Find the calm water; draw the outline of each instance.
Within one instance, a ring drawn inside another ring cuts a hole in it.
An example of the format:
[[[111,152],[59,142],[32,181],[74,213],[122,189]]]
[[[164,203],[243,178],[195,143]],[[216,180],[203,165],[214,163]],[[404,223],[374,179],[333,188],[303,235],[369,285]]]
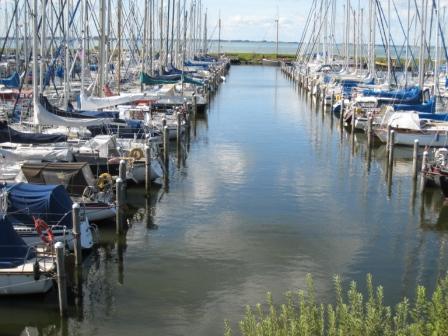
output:
[[[42,298],[0,301],[0,335],[221,335],[225,318],[236,323],[243,314],[245,305],[264,301],[266,291],[272,291],[276,301],[281,301],[284,291],[304,288],[306,273],[312,273],[320,300],[333,300],[332,276],[338,272],[347,280],[364,281],[366,273],[371,272],[375,281],[384,285],[388,304],[393,304],[403,295],[411,295],[417,282],[433,287],[438,276],[447,270],[446,244],[448,224],[447,210],[437,190],[420,194],[414,193],[407,150],[397,150],[392,183],[387,183],[384,147],[375,148],[369,163],[364,136],[356,136],[353,150],[348,136],[341,134],[337,120],[300,92],[276,68],[240,66],[232,68],[225,83],[211,102],[207,118],[197,121],[186,158],[178,162],[174,150],[171,157],[170,189],[157,189],[147,205],[141,189],[128,190],[130,210],[134,212],[125,241],[117,245],[112,228],[101,227],[101,244],[85,262],[81,299],[71,298],[72,307],[69,320],[61,322],[57,317],[57,303],[54,291]]]

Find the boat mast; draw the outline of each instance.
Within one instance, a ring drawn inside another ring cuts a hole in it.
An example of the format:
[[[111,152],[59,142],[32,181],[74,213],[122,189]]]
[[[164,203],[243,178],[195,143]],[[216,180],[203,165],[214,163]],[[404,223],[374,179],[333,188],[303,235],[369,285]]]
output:
[[[145,74],[146,68],[146,57],[147,57],[146,53],[147,49],[146,47],[147,41],[147,34],[148,14],[148,0],[144,0],[144,14],[143,35],[142,55],[141,64],[141,68],[142,76],[144,72]],[[140,89],[142,93],[144,89],[144,84],[142,80],[141,82]]]
[[[207,55],[207,22],[207,8],[204,15],[204,30],[203,47],[203,54],[204,56]]]
[[[171,6],[170,1],[172,0],[168,0],[167,7],[166,33],[165,54],[164,64],[166,69],[168,64],[169,48],[169,42],[170,16],[170,10]],[[163,73],[164,72],[160,73],[163,74]]]
[[[436,22],[436,34],[435,51],[435,55],[434,76],[434,94],[436,97],[440,94],[439,89],[439,47],[440,49],[439,42],[440,37],[439,22],[440,24],[439,12],[440,0],[438,0],[437,3],[437,7],[435,8]]]
[[[68,107],[70,90],[69,87],[69,70],[70,66],[69,55],[69,33],[70,11],[70,0],[66,0],[65,3],[65,18],[64,33],[65,53],[65,57],[64,80],[64,103],[63,105],[66,110]]]
[[[180,4],[181,0],[178,0],[177,3],[177,16],[176,39],[176,44],[175,63],[176,67],[180,68],[179,67],[180,48],[181,28],[181,6]]]
[[[87,11],[87,7],[86,0],[82,0],[81,5],[82,6],[81,11],[82,18],[81,22],[82,26],[82,39],[81,44],[82,42],[81,48],[82,52],[81,57],[81,93],[83,92],[85,85],[85,58],[87,57],[86,48],[86,31],[87,19],[86,15]]]
[[[122,21],[122,0],[117,0],[117,14],[118,18],[117,22],[118,44],[118,54],[117,75],[117,92],[119,96],[121,89],[121,74],[122,52]]]
[[[277,12],[277,17],[275,21],[276,25],[276,59],[278,59],[279,49],[279,19],[278,14]]]
[[[388,89],[390,89],[391,83],[391,26],[391,15],[390,17],[391,11],[390,4],[391,0],[388,0],[388,9],[387,7],[388,13],[388,29],[387,48],[387,81]]]
[[[159,73],[160,75],[163,74],[163,65],[162,61],[163,45],[163,0],[161,0],[160,7],[159,23],[160,29],[160,39],[159,58]]]
[[[149,30],[149,40],[150,38],[149,45],[149,60],[150,74],[152,77],[153,73],[153,37],[154,17],[153,19],[154,13],[154,0],[149,0],[150,19]]]
[[[218,58],[220,58],[221,48],[221,21],[220,10],[219,12],[218,29]]]
[[[410,35],[410,1],[408,1],[407,14],[407,28],[406,45],[405,64],[404,74],[405,76],[405,86],[407,89],[408,85],[408,75],[409,49],[410,43],[409,39]]]
[[[422,0],[422,5],[421,24],[420,45],[419,66],[419,86],[422,90],[423,89],[424,81],[424,71],[425,67],[424,62],[424,57],[425,35],[425,20],[427,3],[426,0]]]
[[[41,48],[40,52],[41,56],[40,65],[40,82],[39,80],[40,91],[43,95],[44,87],[43,83],[44,77],[44,69],[46,62],[46,10],[47,0],[42,0],[41,11],[42,22],[41,29]]]
[[[33,106],[34,114],[33,116],[35,125],[38,125],[37,111],[38,107],[38,99],[39,91],[38,93],[37,61],[37,52],[38,48],[37,43],[38,43],[37,38],[38,31],[37,18],[38,7],[37,0],[33,0],[32,23],[32,30],[33,36],[32,51],[33,57],[32,72],[33,94]],[[25,55],[25,58],[28,58],[28,55]],[[27,7],[25,3],[25,8]],[[26,23],[25,26],[26,28]]]
[[[14,16],[15,22],[15,48],[16,70],[19,73],[20,68],[19,67],[20,58],[19,55],[19,20],[18,15],[19,9],[18,11],[19,4],[18,0],[15,0],[15,9],[16,7],[15,14],[15,18]]]
[[[105,34],[106,8],[106,4],[105,0],[100,0],[100,35],[99,58],[98,74],[97,91],[97,96],[103,97],[102,90],[104,83],[104,79],[105,57],[105,50],[106,38]]]

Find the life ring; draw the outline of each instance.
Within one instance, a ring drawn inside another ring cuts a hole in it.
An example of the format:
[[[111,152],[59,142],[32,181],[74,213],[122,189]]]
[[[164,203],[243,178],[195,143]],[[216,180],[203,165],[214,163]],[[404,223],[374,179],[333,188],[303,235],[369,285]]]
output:
[[[113,180],[112,179],[111,175],[108,173],[102,173],[98,178],[97,185],[99,190],[102,191],[104,190],[107,185],[111,185]]]
[[[52,243],[54,239],[54,235],[51,229],[48,225],[43,219],[39,218],[34,218],[33,216],[34,224],[35,228],[42,241],[47,244],[48,244]]]
[[[134,148],[130,151],[129,156],[136,160],[138,160],[142,159],[144,154],[142,149],[140,148]]]

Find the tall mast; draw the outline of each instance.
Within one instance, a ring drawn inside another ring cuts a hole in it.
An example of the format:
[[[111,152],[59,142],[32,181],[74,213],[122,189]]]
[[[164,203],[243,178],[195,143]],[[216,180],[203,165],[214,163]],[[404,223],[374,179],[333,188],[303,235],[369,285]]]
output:
[[[218,30],[218,58],[220,57],[221,49],[221,20],[220,11],[219,13]]]
[[[277,12],[277,17],[275,21],[276,25],[276,59],[278,59],[279,51],[279,19],[278,14]]]
[[[28,70],[29,50],[28,41],[28,25],[24,23],[28,22],[28,14],[27,3],[24,3],[24,21],[23,19],[24,25],[24,52],[25,58],[24,56],[25,68],[27,72]]]
[[[64,108],[68,107],[70,90],[69,87],[69,72],[70,68],[69,53],[69,33],[70,11],[70,0],[65,0],[65,16],[64,33],[65,53],[65,57],[64,80]]]
[[[141,63],[141,70],[142,74],[145,73],[146,69],[146,57],[147,57],[146,53],[147,47],[146,49],[147,39],[147,34],[148,14],[148,0],[144,0],[144,15],[143,36],[142,54]],[[144,85],[142,80],[141,82],[141,91],[142,93],[144,89]]]
[[[105,34],[106,8],[106,4],[105,0],[100,0],[100,35],[99,58],[100,63],[98,69],[98,78],[97,95],[101,97],[102,95],[102,89],[104,84],[105,56],[105,50],[106,38]]]
[[[410,5],[411,7],[410,1],[408,1],[407,14],[407,33],[406,44],[405,67],[404,71],[405,77],[405,87],[409,86],[408,85],[408,75],[409,49],[410,43],[409,39],[410,35]]]
[[[173,65],[174,63],[174,36],[175,18],[175,7],[176,3],[175,0],[173,0],[172,5],[172,16],[171,23],[172,21],[171,28],[171,33],[170,52],[170,64]]]
[[[160,40],[159,59],[159,74],[162,74],[163,72],[162,54],[163,52],[163,0],[161,0],[160,9],[159,23],[160,27]]]
[[[37,73],[38,69],[37,64],[37,48],[38,50],[37,41],[38,28],[37,23],[37,17],[38,7],[37,0],[33,0],[32,24],[33,39],[32,48],[33,59],[32,70],[33,95],[34,122],[35,125],[38,125],[37,113],[38,95],[39,95],[38,88],[38,80]],[[24,56],[28,59],[28,54]],[[25,6],[26,9],[26,3]]]
[[[82,52],[81,56],[81,92],[83,92],[85,85],[85,60],[87,56],[86,47],[86,27],[88,23],[87,20],[87,5],[86,0],[82,0],[81,4],[82,26],[82,44],[81,48]]]
[[[18,73],[20,69],[20,65],[19,48],[19,9],[18,11],[19,4],[19,0],[15,0],[15,5],[16,9],[15,14],[15,48],[16,70]]]
[[[391,80],[391,32],[391,16],[390,18],[391,11],[390,4],[390,0],[388,0],[388,8],[387,6],[388,14],[388,29],[387,48],[387,64],[388,68],[387,69],[387,81],[388,87],[390,90]]]
[[[149,57],[150,75],[153,75],[153,37],[154,17],[153,19],[154,11],[154,0],[149,0],[150,14],[150,23],[149,30],[150,28],[149,36],[150,34],[149,49]]]
[[[439,12],[440,0],[438,0],[437,3],[437,8],[435,9],[436,19],[436,36],[435,51],[435,55],[434,76],[434,95],[437,96],[440,94],[439,89],[439,41],[440,37],[439,24],[440,23]]]
[[[42,15],[41,36],[41,48],[40,52],[41,56],[40,67],[40,79],[39,83],[40,87],[40,91],[43,95],[43,91],[44,85],[43,87],[44,73],[44,69],[46,61],[46,8],[47,0],[42,0],[41,11]]]
[[[166,39],[165,48],[166,46],[165,53],[165,61],[164,63],[166,68],[168,64],[169,48],[169,37],[170,19],[170,0],[168,0],[167,7],[166,34]]]
[[[421,24],[420,45],[419,66],[419,85],[421,89],[423,89],[424,81],[424,70],[425,72],[424,55],[425,40],[426,12],[427,2],[426,0],[422,0],[422,7]]]
[[[117,23],[118,45],[118,54],[117,75],[117,93],[120,94],[121,88],[121,73],[122,51],[122,0],[117,0],[117,14],[118,18]]]
[[[207,41],[207,11],[206,9],[204,16],[204,31],[203,48],[203,55],[207,55],[207,48],[208,50]]]
[[[181,43],[180,41],[181,37],[181,6],[180,4],[181,0],[178,0],[177,3],[177,16],[176,39],[176,46],[175,61],[176,67],[179,67],[180,47]]]

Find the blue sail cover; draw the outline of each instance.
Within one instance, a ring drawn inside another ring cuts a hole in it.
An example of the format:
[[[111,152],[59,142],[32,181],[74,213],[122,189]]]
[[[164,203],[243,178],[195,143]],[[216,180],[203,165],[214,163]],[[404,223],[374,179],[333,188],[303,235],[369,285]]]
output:
[[[8,213],[11,220],[15,220],[27,225],[34,226],[33,216],[43,219],[49,226],[54,225],[62,225],[70,229],[72,228],[71,212],[73,203],[68,193],[62,185],[45,185],[25,183],[20,183],[16,184],[4,184],[0,186],[0,189],[5,189],[8,193]]]
[[[14,74],[7,78],[4,78],[0,79],[0,84],[4,85],[9,88],[19,88],[20,86],[20,77],[18,73],[16,72],[14,72]]]
[[[411,87],[413,88],[406,89],[389,91],[385,90],[379,90],[367,89],[362,91],[363,96],[368,96],[384,98],[390,98],[400,100],[413,100],[417,98],[419,99],[421,95],[421,90],[417,87]]]
[[[30,133],[26,133],[20,132],[9,127],[5,121],[0,122],[0,143],[8,142],[20,144],[44,144],[60,142],[67,142],[67,136],[60,134],[50,134]]]
[[[14,229],[11,223],[6,215],[2,215],[0,218],[0,269],[11,268],[17,267],[23,263],[25,259],[27,260],[35,257],[35,251],[29,247],[17,233]]]
[[[428,113],[435,113],[436,104],[435,103],[435,99],[436,98],[432,97],[431,98],[428,102],[421,104],[397,104],[393,105],[395,111],[414,111]]]

